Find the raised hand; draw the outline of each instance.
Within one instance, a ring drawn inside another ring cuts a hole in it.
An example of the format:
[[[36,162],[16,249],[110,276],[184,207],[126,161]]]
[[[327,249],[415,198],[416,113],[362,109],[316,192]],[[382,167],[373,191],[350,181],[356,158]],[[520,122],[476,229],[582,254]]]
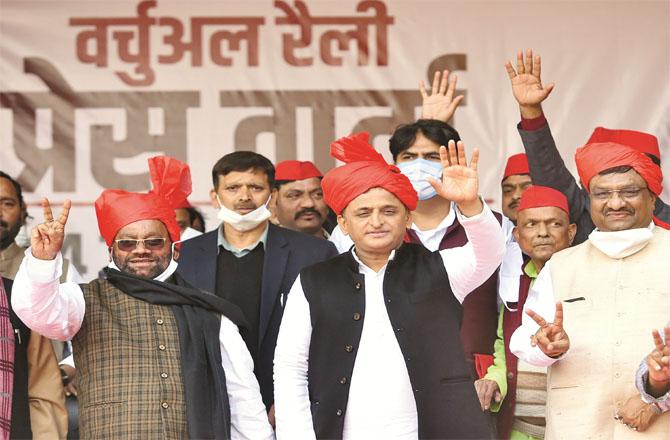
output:
[[[665,341],[662,339],[658,330],[653,330],[652,334],[655,348],[647,357],[646,361],[649,373],[649,378],[650,394],[654,395],[658,397],[666,393],[670,388],[670,327],[665,326],[664,331]]]
[[[43,260],[53,260],[61,249],[63,245],[64,237],[64,230],[68,217],[71,206],[70,200],[65,201],[58,219],[54,220],[51,208],[48,199],[44,198],[41,202],[43,209],[44,222],[33,228],[31,234],[31,248],[32,254],[35,258]]]
[[[557,302],[556,306],[554,322],[548,322],[542,317],[533,311],[529,309],[525,312],[541,327],[537,331],[531,338],[531,345],[539,347],[548,357],[557,357],[565,353],[569,348],[570,344],[568,336],[563,327],[563,311],[561,302]]]
[[[457,108],[465,97],[462,94],[454,98],[457,81],[457,75],[453,74],[451,82],[448,81],[449,73],[448,69],[441,72],[438,69],[435,73],[432,85],[431,95],[428,94],[423,80],[420,81],[419,87],[423,100],[422,115],[422,119],[433,119],[448,122],[453,116]]]
[[[440,146],[440,157],[443,170],[441,183],[434,179],[428,178],[429,182],[440,196],[457,204],[461,212],[466,216],[472,216],[482,212],[483,206],[478,194],[478,176],[477,167],[479,155],[479,150],[474,148],[470,165],[468,165],[465,153],[465,147],[462,141],[455,142],[450,140],[447,148]]]
[[[541,80],[541,58],[538,54],[534,57],[531,49],[527,49],[525,55],[521,50],[517,55],[517,65],[516,72],[510,61],[506,62],[505,66],[511,82],[513,94],[519,104],[523,117],[527,117],[523,112],[532,113],[528,117],[538,117],[541,113],[541,104],[549,95],[554,87],[553,83],[543,86]]]
[[[490,409],[491,402],[494,398],[496,402],[500,402],[502,398],[497,382],[493,380],[487,379],[480,379],[474,382],[474,383],[481,407],[483,411]]]

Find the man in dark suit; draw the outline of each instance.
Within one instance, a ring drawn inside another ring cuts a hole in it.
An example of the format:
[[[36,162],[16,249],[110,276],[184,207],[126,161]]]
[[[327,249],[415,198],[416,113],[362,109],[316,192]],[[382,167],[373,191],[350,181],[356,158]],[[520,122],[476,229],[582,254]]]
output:
[[[273,358],[279,328],[287,295],[298,274],[303,268],[337,255],[336,249],[330,242],[276,226],[268,221],[271,215],[267,207],[274,184],[274,165],[262,155],[248,151],[238,151],[222,157],[212,168],[213,188],[210,193],[213,204],[219,210],[218,217],[222,223],[217,229],[182,243],[178,272],[189,282],[197,287],[214,293],[239,305],[251,327],[240,332],[255,362],[255,372],[259,382],[264,403],[270,411],[271,423],[273,418]]]

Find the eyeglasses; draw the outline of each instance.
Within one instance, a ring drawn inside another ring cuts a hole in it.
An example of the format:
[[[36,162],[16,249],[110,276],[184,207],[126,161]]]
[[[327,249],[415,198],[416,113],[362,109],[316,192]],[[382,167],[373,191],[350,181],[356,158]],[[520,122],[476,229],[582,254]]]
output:
[[[606,201],[612,198],[612,197],[616,192],[621,199],[628,201],[632,200],[638,197],[642,191],[647,188],[637,187],[629,187],[616,190],[597,190],[592,192],[591,194],[593,198],[599,201]]]
[[[141,242],[146,250],[161,250],[164,246],[166,238],[162,237],[157,238],[135,239],[121,239],[115,240],[118,249],[125,252],[129,252],[134,250]]]

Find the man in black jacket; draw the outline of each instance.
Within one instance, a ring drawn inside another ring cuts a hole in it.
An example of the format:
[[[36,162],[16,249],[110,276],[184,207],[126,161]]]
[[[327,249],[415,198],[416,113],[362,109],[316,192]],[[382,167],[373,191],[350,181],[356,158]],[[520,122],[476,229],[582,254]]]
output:
[[[273,420],[273,393],[272,364],[277,336],[288,292],[300,270],[338,254],[331,242],[273,225],[269,221],[271,214],[267,208],[274,183],[275,169],[271,162],[262,155],[248,151],[238,151],[224,156],[215,164],[212,171],[213,185],[210,195],[214,206],[219,209],[218,218],[223,222],[217,229],[183,243],[178,271],[191,284],[229,300],[241,308],[250,326],[241,332],[255,363],[255,373],[259,381],[264,403],[270,412],[270,422]]]
[[[521,51],[517,55],[516,71],[510,62],[505,65],[511,82],[513,94],[518,103],[522,119],[518,127],[529,163],[531,179],[535,185],[547,186],[558,190],[565,194],[569,201],[571,222],[577,223],[577,234],[573,244],[578,244],[586,240],[595,227],[591,219],[589,197],[587,191],[578,185],[576,180],[567,168],[557,148],[541,106],[542,102],[548,97],[554,86],[553,82],[544,86],[541,81],[541,59],[539,55],[533,56],[532,50],[527,50],[525,54]],[[628,135],[617,139],[610,138],[612,134],[598,128],[587,143],[593,143],[594,135],[602,141],[608,140],[627,145],[645,153],[658,165],[660,165],[660,154],[658,150],[658,142],[654,136],[645,133],[626,131]],[[670,206],[657,197],[654,216],[666,223],[670,222]]]

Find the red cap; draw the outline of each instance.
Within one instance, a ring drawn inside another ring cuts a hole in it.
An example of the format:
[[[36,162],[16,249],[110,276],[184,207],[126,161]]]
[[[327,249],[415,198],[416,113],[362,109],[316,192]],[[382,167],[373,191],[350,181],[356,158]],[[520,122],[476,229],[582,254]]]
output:
[[[149,193],[135,193],[117,189],[104,190],[95,203],[95,208],[100,232],[107,245],[111,246],[119,230],[130,223],[142,220],[159,220],[165,225],[173,242],[180,241],[180,229],[176,221],[174,210],[176,205],[181,201],[186,199],[191,192],[191,177],[188,165],[173,158],[165,156],[149,158],[149,170],[153,187]]]
[[[553,188],[543,186],[531,185],[522,194],[518,207],[519,212],[525,209],[543,207],[556,207],[562,210],[569,215],[569,208],[568,201],[565,195],[559,191]]]
[[[530,171],[527,156],[525,153],[520,153],[511,156],[508,158],[504,172],[503,180],[512,175],[517,175],[530,174]]]
[[[345,165],[332,169],[325,175],[322,181],[322,187],[326,203],[339,215],[350,202],[360,195],[373,188],[380,187],[392,193],[411,211],[415,210],[418,200],[418,196],[410,181],[396,166],[387,164],[383,157],[368,143],[369,133],[363,132],[338,139],[331,144],[330,155],[342,161]]]
[[[275,168],[275,181],[291,181],[302,180],[317,177],[323,177],[323,175],[315,165],[315,164],[309,161],[286,160],[277,164]]]
[[[630,147],[640,152],[652,155],[660,160],[660,152],[658,140],[654,135],[642,132],[630,130],[615,130],[597,126],[586,144],[603,143],[609,142]]]
[[[621,166],[631,166],[646,182],[648,187],[655,195],[659,195],[662,191],[662,171],[648,156],[630,147],[609,142],[601,143],[588,144],[583,147],[577,149],[575,156],[575,160],[578,172],[581,179],[586,190],[589,191],[589,185],[592,178],[601,172],[609,169]]]

